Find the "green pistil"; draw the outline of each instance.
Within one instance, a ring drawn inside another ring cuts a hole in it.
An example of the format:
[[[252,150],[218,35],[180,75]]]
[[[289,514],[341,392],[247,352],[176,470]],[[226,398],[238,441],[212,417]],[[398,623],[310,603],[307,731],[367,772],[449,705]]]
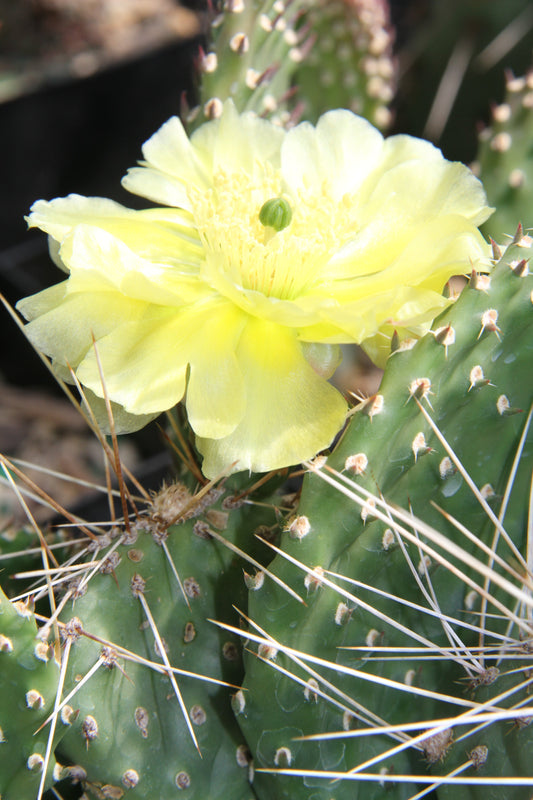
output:
[[[292,209],[288,202],[282,198],[272,198],[265,202],[261,208],[259,214],[259,220],[263,226],[273,228],[277,233],[290,225],[292,217]]]

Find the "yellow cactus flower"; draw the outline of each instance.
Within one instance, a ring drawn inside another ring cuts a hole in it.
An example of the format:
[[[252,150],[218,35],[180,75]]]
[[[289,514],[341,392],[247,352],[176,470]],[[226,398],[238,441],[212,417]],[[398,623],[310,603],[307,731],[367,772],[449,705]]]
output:
[[[487,267],[487,247],[477,228],[490,214],[481,184],[463,164],[447,162],[433,145],[405,135],[385,139],[373,126],[347,110],[327,112],[314,127],[304,122],[288,132],[249,113],[240,114],[227,101],[221,117],[200,127],[189,139],[177,117],[170,120],[143,146],[144,161],[124,178],[124,187],[157,203],[159,207],[135,212],[109,200],[76,196],[34,203],[28,223],[49,233],[52,257],[69,275],[65,281],[19,302],[30,340],[53,360],[56,370],[66,378],[71,367],[82,385],[101,399],[103,392],[93,337],[120,431],[132,430],[184,399],[208,478],[225,469],[263,471],[297,463],[328,446],[344,422],[347,404],[328,380],[338,362],[339,343],[360,342],[379,362],[388,351],[392,332],[421,334],[447,303],[441,292],[450,275]]]

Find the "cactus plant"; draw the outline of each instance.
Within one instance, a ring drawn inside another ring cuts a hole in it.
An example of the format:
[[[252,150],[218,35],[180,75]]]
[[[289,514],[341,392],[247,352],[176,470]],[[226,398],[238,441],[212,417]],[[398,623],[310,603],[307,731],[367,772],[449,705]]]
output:
[[[40,800],[50,783],[66,778],[97,798],[210,798],[340,800],[349,797],[415,799],[432,792],[443,800],[461,784],[461,797],[477,800],[490,789],[493,799],[525,800],[531,793],[531,638],[531,500],[533,372],[532,279],[527,266],[532,241],[520,226],[505,252],[493,244],[493,264],[477,263],[468,285],[419,341],[394,337],[379,394],[358,399],[331,454],[307,463],[301,496],[285,485],[287,469],[259,478],[244,473],[206,482],[189,451],[188,429],[181,420],[172,424],[190,471],[179,469],[178,480],[151,497],[132,498],[121,478],[122,516],[79,545],[74,558],[48,571],[45,583],[31,588],[37,609],[0,597],[0,795],[3,800]],[[318,45],[327,14],[344,15],[342,3],[226,0],[222,15],[214,18],[214,41],[201,56],[202,101],[189,127],[218,116],[224,100],[290,127],[299,112],[291,85],[298,84],[310,118],[321,111],[312,86],[327,63]],[[285,197],[274,196],[257,210],[266,240],[289,227],[292,209]],[[481,158],[484,177],[500,186],[494,161]],[[55,658],[41,637],[56,631]],[[162,238],[170,233],[172,218],[160,218]],[[527,209],[519,202],[510,213],[522,216]],[[522,127],[525,117],[521,110],[511,120]],[[120,474],[116,440],[112,466]],[[374,56],[354,52],[355,63]],[[35,660],[36,646],[49,660]],[[63,791],[57,782],[47,799]],[[190,225],[185,211],[179,224]]]
[[[191,112],[188,123],[193,127],[220,115],[224,100],[231,98],[239,110],[250,110],[277,121],[283,125],[288,124],[294,111],[292,78],[297,66],[306,55],[312,42],[306,26],[302,25],[302,17],[309,5],[308,0],[292,0],[288,3],[281,0],[225,0],[222,14],[214,15],[210,25],[212,34],[207,51],[200,54],[199,66],[202,77],[202,104]]]
[[[2,576],[2,589],[9,599],[14,598],[33,585],[36,576],[31,576],[31,572],[35,570],[43,570],[43,547],[47,549],[48,556],[56,563],[64,559],[64,553],[78,545],[72,539],[68,539],[64,529],[48,531],[46,535],[38,534],[28,526],[24,525],[8,524],[0,534],[0,568]],[[18,578],[18,574],[30,575],[24,582]]]
[[[533,70],[526,75],[518,78],[507,74],[505,99],[502,103],[493,106],[491,124],[479,133],[480,144],[475,169],[483,180],[490,201],[497,211],[485,225],[484,231],[500,242],[505,234],[511,234],[516,221],[531,208],[533,201]],[[525,223],[532,221],[527,218],[521,221]]]
[[[475,772],[476,757],[464,754],[489,745],[481,776],[509,776],[518,762],[523,783],[533,785],[526,757],[531,747],[531,729],[518,723],[511,734],[509,721],[498,722],[495,709],[525,705],[532,714],[528,696],[531,628],[530,567],[527,552],[527,502],[533,458],[533,440],[530,426],[533,383],[530,367],[533,347],[532,280],[526,265],[530,240],[519,231],[519,242],[508,249],[490,277],[475,276],[454,306],[437,319],[432,332],[410,349],[392,353],[378,396],[362,401],[336,450],[323,467],[311,465],[297,513],[305,523],[306,537],[294,535],[291,524],[271,568],[278,577],[301,592],[307,603],[302,608],[269,584],[249,598],[250,637],[261,643],[246,658],[246,703],[238,719],[256,758],[256,789],[262,797],[332,797],[327,778],[345,778],[336,784],[334,798],[381,797],[385,782],[392,781],[387,797],[411,798],[415,787],[395,775],[430,783],[462,763],[460,780]],[[452,738],[427,740],[438,724],[422,722],[471,715],[469,724],[443,726],[444,735],[462,739],[452,746]],[[491,797],[526,797],[524,786],[491,789]],[[476,726],[475,714],[488,710],[495,714],[492,723]],[[257,772],[260,767],[306,777],[302,780]],[[373,785],[357,784],[357,772],[373,775]],[[471,788],[467,796],[480,797],[484,788]],[[397,726],[392,734],[377,735],[386,726]],[[518,470],[509,477],[518,451]]]
[[[34,566],[38,567],[42,565],[37,555],[42,552],[38,546],[38,540],[34,532],[27,526],[10,524],[0,532],[0,568],[2,572],[2,589],[8,597],[15,596],[20,590],[20,585],[10,577],[18,571],[28,570]],[[24,559],[19,555],[24,552]]]
[[[391,355],[379,395],[361,401],[329,462],[310,465],[298,510],[287,515],[281,550],[269,570],[277,579],[248,576],[248,606],[234,555],[251,549],[251,532],[260,520],[254,505],[226,512],[215,493],[208,501],[194,500],[184,488],[174,487],[173,512],[165,511],[167,490],[128,532],[104,542],[98,573],[84,586],[73,586],[74,609],[62,613],[71,628],[66,693],[90,670],[91,676],[68,702],[81,711],[58,746],[58,758],[73,763],[95,791],[149,797],[173,784],[187,786],[193,797],[216,796],[211,770],[224,773],[240,797],[354,797],[354,779],[336,782],[333,796],[323,777],[339,776],[373,758],[375,781],[359,790],[376,798],[396,775],[387,796],[411,797],[415,788],[399,776],[437,785],[453,764],[461,773],[487,758],[478,777],[506,778],[514,760],[497,757],[502,748],[528,753],[530,728],[519,723],[530,716],[527,685],[530,596],[522,589],[527,505],[532,454],[528,413],[531,400],[531,280],[525,259],[530,243],[520,230],[490,277],[476,275],[455,304],[411,350],[405,342]],[[201,680],[203,675],[238,685],[241,667],[222,654],[239,655],[239,623],[228,607],[233,601],[250,627],[243,635],[260,647],[247,656],[244,689],[227,689]],[[454,735],[474,731],[464,744],[430,734],[440,719],[487,711],[494,715],[489,726],[455,722]],[[183,761],[169,755],[156,761],[154,744],[175,736]],[[183,709],[168,679],[168,665],[192,670],[201,679],[176,678]],[[515,545],[492,544],[496,511]],[[166,528],[182,511],[184,502],[205,518]],[[408,729],[413,724],[414,734],[375,735],[386,724]],[[205,759],[199,757],[182,711],[187,710]],[[507,483],[516,451],[520,456],[508,503]],[[523,787],[505,787],[498,796],[524,798]],[[275,525],[277,499],[265,513],[268,527]],[[165,552],[165,545],[181,579],[189,607]],[[263,769],[293,771],[294,777],[270,776]],[[245,736],[241,740],[231,718],[231,704]],[[301,738],[337,733],[337,737],[313,742]],[[532,782],[524,759],[519,777]],[[493,606],[482,610],[484,590]],[[158,634],[170,661],[162,660]],[[216,600],[222,595],[227,600],[226,613]],[[399,738],[398,754],[386,755]],[[517,367],[524,381],[511,382]],[[399,647],[400,661],[387,659]],[[200,563],[202,579],[192,579]],[[245,481],[227,492],[242,491]],[[472,492],[468,475],[479,488]],[[457,531],[453,518],[466,527]],[[505,517],[499,512],[505,495]],[[433,498],[448,516],[430,503]]]
[[[276,509],[268,494],[261,497],[262,506],[232,499],[246,489],[236,480],[193,497],[182,482],[168,486],[152,499],[147,512],[96,545],[98,570],[94,570],[95,552],[91,552],[87,573],[77,577],[61,616],[68,641],[72,641],[67,664],[64,696],[73,691],[69,704],[79,712],[59,750],[60,758],[82,770],[89,786],[117,794],[131,788],[131,797],[148,798],[170,796],[179,789],[187,789],[190,797],[224,798],[230,785],[234,796],[246,800],[253,795],[248,778],[248,750],[232,714],[228,684],[236,691],[242,679],[242,661],[238,637],[226,634],[208,621],[210,617],[239,622],[231,603],[245,603],[246,587],[238,550],[257,551],[252,534],[256,527],[276,525]],[[253,566],[248,582],[260,581]]]
[[[527,685],[530,596],[522,589],[526,504],[532,455],[528,413],[531,400],[531,281],[525,257],[530,243],[520,230],[490,277],[474,275],[471,285],[417,345],[403,344],[390,357],[380,394],[361,402],[328,463],[310,464],[298,510],[287,515],[280,552],[269,569],[277,580],[257,574],[247,578],[248,604],[235,555],[250,551],[261,506],[221,507],[220,491],[195,500],[183,486],[164,491],[133,526],[103,541],[98,574],[70,589],[75,607],[63,611],[69,643],[65,695],[89,672],[89,678],[67,703],[80,712],[56,749],[59,759],[76,765],[72,771],[102,796],[150,797],[174,786],[189,789],[192,797],[216,796],[218,774],[222,793],[230,784],[239,797],[354,797],[355,775],[328,788],[324,778],[338,777],[370,759],[375,782],[360,789],[366,797],[379,797],[390,780],[388,796],[411,797],[415,788],[400,777],[436,785],[451,765],[460,767],[460,780],[468,780],[465,768],[484,761],[480,777],[507,778],[512,759],[497,757],[502,748],[528,753],[530,728],[519,723],[530,716]],[[494,715],[488,727],[455,719],[454,738],[473,729],[465,744],[432,734],[439,720],[486,711]],[[492,544],[496,518],[490,500],[515,545]],[[504,519],[500,506],[517,449],[521,453]],[[279,500],[267,496],[264,524],[275,527]],[[245,683],[241,690],[239,635],[248,639]],[[170,665],[196,673],[197,679],[178,675],[173,688],[168,676]],[[250,628],[243,634],[229,604],[237,605]],[[505,787],[498,796],[524,798],[523,787]],[[248,481],[237,475],[227,493],[242,492]],[[233,689],[205,682],[203,675],[233,684]],[[169,748],[162,765],[156,753],[164,740]],[[398,726],[390,737],[375,735],[386,725]],[[232,707],[245,735],[241,739],[232,720]],[[271,776],[265,770],[293,772],[294,777]],[[532,782],[523,759],[520,779]],[[525,379],[519,384],[511,382],[516,367]],[[481,608],[484,590],[493,607]],[[184,519],[178,527],[169,526],[180,513]],[[192,732],[205,756],[197,754]],[[190,508],[200,518],[187,520]],[[469,489],[469,475],[479,489]],[[466,527],[457,531],[453,518]],[[400,660],[388,659],[398,649]],[[395,744],[399,753],[386,756]],[[168,663],[161,655],[168,645]]]
[[[252,110],[285,126],[290,125],[301,116],[314,123],[322,113],[332,108],[349,108],[368,119],[379,128],[386,129],[391,121],[390,103],[394,95],[396,67],[392,57],[393,34],[387,0],[375,3],[364,0],[339,0],[315,3],[304,0],[258,2],[254,0],[229,0],[224,5],[225,13],[212,20],[212,36],[207,53],[201,52],[199,64],[202,75],[202,105],[191,112],[190,122],[193,127],[220,114],[223,100],[230,96],[239,110]]]

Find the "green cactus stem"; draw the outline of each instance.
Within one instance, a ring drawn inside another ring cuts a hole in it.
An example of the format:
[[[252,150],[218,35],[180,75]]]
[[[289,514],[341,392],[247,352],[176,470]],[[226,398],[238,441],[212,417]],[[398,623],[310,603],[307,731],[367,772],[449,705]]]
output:
[[[65,732],[69,722],[65,717],[57,723],[53,740],[49,742],[50,730],[49,726],[41,727],[54,707],[59,683],[59,667],[54,657],[54,648],[38,631],[31,605],[20,601],[12,603],[0,589],[0,797],[4,800],[34,800],[40,791],[62,777],[62,767],[56,763],[53,748]]]
[[[497,209],[484,226],[484,232],[500,242],[513,231],[516,219],[520,219],[525,229],[533,224],[533,70],[525,76],[517,78],[509,74],[506,80],[506,92],[504,102],[493,107],[491,124],[479,133],[479,149],[477,161],[474,168],[483,181],[490,202]]]
[[[276,524],[277,512],[269,493],[249,498],[241,478],[193,497],[182,483],[169,485],[155,497],[147,513],[139,517],[129,530],[119,529],[90,558],[99,564],[90,578],[79,578],[61,618],[72,636],[64,695],[76,690],[69,702],[79,713],[60,747],[61,758],[84,772],[86,785],[136,798],[171,797],[181,789],[190,800],[226,798],[230,786],[233,798],[249,799],[255,797],[249,781],[249,752],[231,711],[231,697],[237,691],[243,676],[240,638],[217,629],[208,619],[216,617],[234,622],[238,619],[231,603],[244,603],[248,587],[266,579],[258,561],[238,558],[241,550],[265,556],[265,549],[252,533]]]
[[[381,129],[387,129],[392,119],[390,105],[395,93],[397,65],[392,53],[394,34],[391,26],[389,4],[384,0],[320,0],[312,4],[307,20],[315,40],[307,58],[300,64],[294,79],[300,98],[304,105],[303,113],[306,118],[315,123],[321,114],[332,108],[348,108],[364,117]]]
[[[200,53],[201,87],[201,105],[190,115],[190,127],[195,127],[209,119],[216,118],[221,112],[223,101],[231,98],[239,111],[249,110],[285,125],[290,122],[294,107],[291,83],[295,69],[305,58],[312,42],[308,35],[307,27],[302,24],[302,16],[308,5],[308,0],[227,0],[223,4],[221,13],[213,18],[211,24],[212,39],[207,52]]]

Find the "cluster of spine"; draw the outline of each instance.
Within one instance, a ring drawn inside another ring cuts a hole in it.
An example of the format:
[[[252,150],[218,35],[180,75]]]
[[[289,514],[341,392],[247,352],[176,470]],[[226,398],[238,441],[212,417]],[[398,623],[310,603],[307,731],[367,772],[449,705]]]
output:
[[[38,535],[31,526],[8,522],[4,530],[0,531],[0,573],[2,577],[2,589],[9,598],[18,597],[30,584],[31,579],[19,579],[19,575],[43,568],[42,548],[44,544],[48,549],[48,556],[53,560],[52,553],[57,551],[57,557],[61,560],[63,551],[75,545],[64,529],[51,529]]]
[[[379,394],[361,403],[332,456],[316,461],[305,481],[297,516],[288,520],[281,550],[269,568],[306,600],[303,607],[271,582],[250,596],[246,676],[238,718],[256,764],[254,787],[259,797],[324,800],[351,798],[411,798],[434,780],[438,797],[457,796],[457,786],[439,786],[439,776],[454,774],[461,785],[461,798],[486,796],[487,786],[469,786],[468,779],[484,778],[490,785],[491,798],[529,798],[533,781],[529,756],[533,742],[531,703],[531,565],[528,554],[528,519],[533,461],[533,439],[528,416],[533,397],[533,279],[528,270],[531,240],[520,230],[490,276],[474,275],[456,303],[435,322],[433,331],[417,343],[405,341],[389,359]],[[507,710],[507,719],[476,720],[476,714]],[[496,785],[517,775],[523,785]],[[441,726],[423,721],[453,719]]]
[[[225,0],[220,14],[213,19],[211,26],[212,39],[207,52],[200,52],[200,68],[202,79],[202,105],[194,110],[188,119],[191,128],[220,115],[224,100],[231,98],[240,112],[248,110],[283,125],[289,125],[295,112],[293,100],[292,77],[297,66],[304,61],[312,43],[308,26],[302,22],[309,0]]]
[[[389,8],[386,0],[320,0],[313,4],[307,17],[315,40],[308,57],[295,74],[295,82],[303,103],[305,118],[315,123],[321,114],[332,108],[348,108],[364,117],[381,129],[386,129],[391,121],[390,103],[394,97],[396,82],[396,65],[392,52],[394,38],[391,26]]]
[[[59,622],[62,632],[65,679],[56,713],[62,720],[68,708],[69,726],[57,750],[57,759],[68,766],[61,773],[81,782],[98,798],[145,798],[181,796],[196,800],[227,798],[230,786],[232,799],[251,800],[251,756],[232,712],[231,699],[244,677],[240,637],[217,628],[210,619],[239,624],[234,606],[245,610],[247,587],[266,579],[251,555],[265,558],[265,547],[253,534],[276,527],[277,511],[265,493],[255,509],[239,477],[225,485],[194,497],[180,482],[163,488],[146,511],[126,526],[118,526],[108,535],[102,535],[91,544],[74,579],[65,585]],[[252,561],[252,567],[237,555],[243,550]],[[16,795],[16,800],[33,800],[35,794]]]
[[[511,233],[518,218],[525,226],[533,224],[533,70],[526,75],[518,78],[508,74],[506,81],[506,95],[503,103],[493,106],[491,123],[480,132],[478,158],[474,168],[483,181],[490,202],[497,210],[485,225],[485,231],[499,241],[503,235]],[[520,219],[524,213],[530,214],[527,219]]]
[[[514,773],[533,784],[528,758],[531,748],[531,566],[527,560],[528,510],[533,453],[533,438],[527,427],[533,391],[533,279],[527,266],[532,240],[520,230],[490,275],[477,275],[422,341],[394,344],[380,392],[358,405],[334,453],[310,465],[297,511],[290,509],[291,499],[263,489],[248,495],[249,478],[239,476],[194,495],[181,483],[163,488],[144,513],[100,536],[74,562],[80,569],[60,595],[61,671],[43,637],[54,638],[54,625],[38,632],[30,609],[2,598],[0,619],[2,800],[35,800],[47,751],[51,756],[46,781],[70,776],[100,798],[219,797],[274,799],[411,798],[417,787],[403,779],[434,781],[442,799],[457,787],[439,786],[441,776],[508,778]],[[526,788],[491,785],[492,798],[523,800]],[[259,566],[268,562],[281,513],[285,516],[280,550],[268,569]],[[486,789],[464,783],[461,796],[478,799]],[[488,722],[476,722],[484,711],[500,715]]]
[[[526,781],[532,732],[520,709],[529,704],[532,629],[530,608],[521,586],[527,584],[527,512],[533,445],[528,433],[509,498],[506,485],[533,395],[532,279],[527,265],[532,240],[520,230],[491,275],[473,275],[469,286],[422,341],[395,344],[379,394],[361,403],[328,463],[317,462],[307,478],[298,511],[287,517],[282,552],[271,567],[278,583],[255,565],[242,575],[242,553],[253,559],[254,531],[268,540],[277,525],[279,498],[263,497],[256,508],[234,498],[244,487],[236,477],[224,489],[193,497],[181,483],[164,488],[136,521],[101,538],[90,547],[76,580],[67,587],[60,621],[63,643],[64,685],[59,686],[58,667],[28,608],[2,598],[0,619],[2,674],[1,797],[34,800],[47,748],[67,767],[49,766],[48,777],[81,779],[97,797],[153,797],[180,790],[190,798],[223,797],[231,785],[235,798],[353,798],[355,783],[341,779],[332,790],[317,771],[346,772],[369,760],[379,765],[379,780],[362,787],[364,796],[409,798],[413,788],[393,776],[419,774],[429,767],[435,778],[453,769],[507,778],[513,768]],[[433,735],[403,733],[397,754],[388,756],[390,735],[370,733],[370,726],[402,725],[495,708],[516,708],[507,721],[462,728],[458,722]],[[428,555],[432,528],[461,550],[456,573],[445,563],[452,551]],[[246,680],[243,690],[239,617],[233,605],[249,617]],[[491,605],[481,627],[483,581],[469,562],[485,558]],[[501,518],[515,550],[495,546],[495,523],[487,508]],[[360,508],[338,491],[343,475],[351,492],[357,487],[369,493]],[[306,770],[307,777],[268,776],[263,768]],[[492,790],[492,797],[524,798],[523,788]],[[450,522],[451,515],[478,538],[474,543]],[[55,737],[49,742],[50,722],[34,736],[54,708]],[[300,737],[331,732],[338,738],[314,742]],[[427,651],[423,661],[408,655],[414,647]],[[483,789],[463,789],[463,796],[478,797]],[[476,482],[479,497],[468,488],[466,475]],[[391,513],[396,508],[406,509],[400,523]],[[336,488],[324,483],[322,475],[336,478]],[[388,660],[396,647],[403,656]],[[446,519],[430,500],[446,509]],[[442,656],[431,660],[431,646]],[[456,741],[466,729],[467,741]]]

